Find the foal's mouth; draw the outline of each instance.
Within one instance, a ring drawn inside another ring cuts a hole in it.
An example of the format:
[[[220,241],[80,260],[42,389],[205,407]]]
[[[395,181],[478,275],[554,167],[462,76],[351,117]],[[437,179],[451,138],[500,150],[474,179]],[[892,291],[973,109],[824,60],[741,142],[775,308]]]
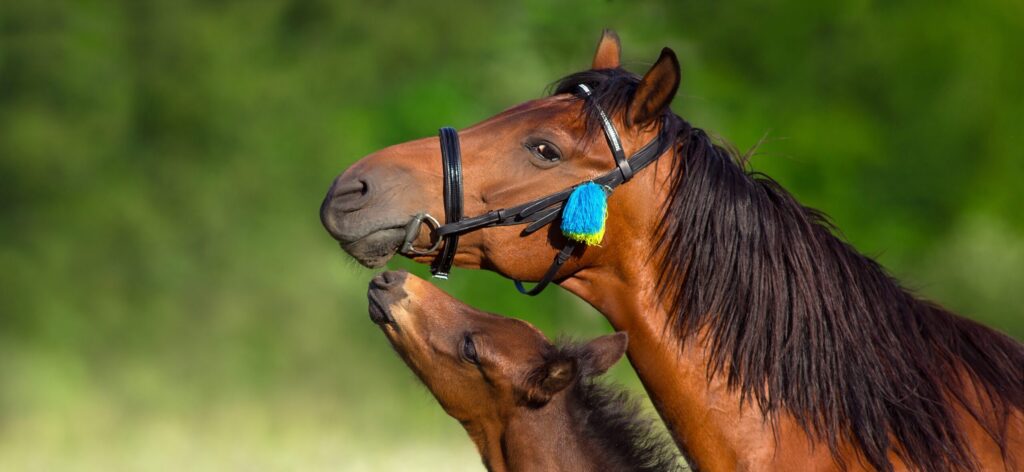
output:
[[[371,288],[367,295],[368,300],[369,318],[376,324],[382,326],[390,324],[390,325],[397,326],[389,307],[390,303],[380,300],[380,292]]]
[[[388,325],[397,330],[397,324],[391,310],[391,305],[407,296],[404,288],[407,272],[401,271],[388,271],[376,275],[370,282],[367,294],[369,315],[372,321],[382,327]]]

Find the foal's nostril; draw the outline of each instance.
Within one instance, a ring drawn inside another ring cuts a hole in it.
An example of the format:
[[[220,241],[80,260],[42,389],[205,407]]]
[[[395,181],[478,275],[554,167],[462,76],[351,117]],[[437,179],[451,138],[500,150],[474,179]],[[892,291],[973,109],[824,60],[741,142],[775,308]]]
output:
[[[371,287],[381,290],[389,290],[402,286],[407,275],[407,271],[385,271],[374,277],[371,281]]]

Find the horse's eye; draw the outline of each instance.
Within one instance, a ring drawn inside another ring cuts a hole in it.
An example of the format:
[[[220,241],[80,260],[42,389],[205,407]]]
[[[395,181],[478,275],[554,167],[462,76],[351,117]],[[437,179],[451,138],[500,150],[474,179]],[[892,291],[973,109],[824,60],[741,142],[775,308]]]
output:
[[[474,364],[479,364],[479,360],[475,345],[473,340],[471,336],[467,333],[464,337],[461,348],[462,356],[468,361]]]
[[[546,142],[539,142],[537,143],[529,144],[527,147],[534,155],[540,159],[551,162],[558,162],[561,158],[561,153],[553,144]]]

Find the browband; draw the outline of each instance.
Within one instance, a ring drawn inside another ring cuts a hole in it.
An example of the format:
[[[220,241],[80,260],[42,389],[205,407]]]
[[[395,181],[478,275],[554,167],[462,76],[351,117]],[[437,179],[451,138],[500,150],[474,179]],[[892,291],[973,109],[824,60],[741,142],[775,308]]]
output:
[[[527,225],[520,235],[528,235],[542,228],[557,219],[565,202],[578,186],[590,182],[603,186],[610,192],[618,186],[630,180],[635,173],[643,169],[659,158],[668,148],[672,140],[668,133],[668,122],[663,122],[657,136],[630,157],[626,159],[621,143],[620,137],[605,111],[595,99],[589,103],[597,110],[605,136],[616,163],[616,168],[594,179],[546,196],[509,208],[489,211],[481,215],[463,218],[463,203],[461,153],[457,131],[449,127],[440,128],[439,133],[444,178],[443,185],[444,195],[445,225],[439,225],[436,219],[424,212],[416,215],[406,228],[406,236],[401,251],[422,255],[433,253],[443,243],[440,252],[431,265],[431,271],[434,277],[447,279],[453,263],[460,235],[487,227],[517,225]],[[515,284],[520,292],[531,296],[540,293],[554,278],[561,267],[571,256],[577,246],[575,242],[569,240],[562,248],[541,280],[530,290],[525,289],[521,282],[516,279]],[[424,250],[416,249],[413,245],[423,222],[431,226],[438,238],[431,248]],[[579,89],[587,100],[593,99],[591,88],[579,83]]]

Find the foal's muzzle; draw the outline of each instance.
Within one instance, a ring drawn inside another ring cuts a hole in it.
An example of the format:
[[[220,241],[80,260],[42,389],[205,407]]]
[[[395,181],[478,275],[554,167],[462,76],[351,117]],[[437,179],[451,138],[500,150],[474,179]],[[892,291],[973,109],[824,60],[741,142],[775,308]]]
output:
[[[379,325],[388,324],[394,324],[395,320],[391,313],[390,305],[408,296],[403,288],[409,273],[402,271],[387,271],[377,275],[371,280],[367,294],[368,301],[369,315],[372,321]]]

